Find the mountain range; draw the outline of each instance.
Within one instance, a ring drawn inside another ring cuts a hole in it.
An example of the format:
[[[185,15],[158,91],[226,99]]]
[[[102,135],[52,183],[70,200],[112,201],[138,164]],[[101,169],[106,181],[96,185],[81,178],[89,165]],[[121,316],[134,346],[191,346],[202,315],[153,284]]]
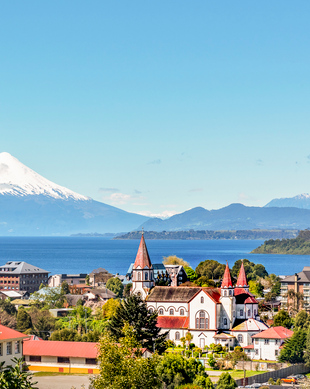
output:
[[[98,232],[102,233],[113,232],[126,232],[136,228],[148,219],[148,217],[128,212],[94,200],[51,182],[29,168],[8,153],[2,152],[0,156],[0,235],[29,236],[68,235],[78,233]]]
[[[0,156],[0,236],[47,236],[96,233],[101,234],[127,232],[143,228],[147,231],[171,231],[202,230],[237,230],[266,229],[305,229],[310,227],[310,208],[310,195],[305,194],[289,199],[274,199],[264,207],[248,207],[241,204],[233,204],[217,210],[208,210],[201,207],[197,207],[163,220],[158,218],[150,218],[138,214],[130,213],[115,207],[102,203],[58,185],[48,180],[24,165],[9,153],[3,152]]]

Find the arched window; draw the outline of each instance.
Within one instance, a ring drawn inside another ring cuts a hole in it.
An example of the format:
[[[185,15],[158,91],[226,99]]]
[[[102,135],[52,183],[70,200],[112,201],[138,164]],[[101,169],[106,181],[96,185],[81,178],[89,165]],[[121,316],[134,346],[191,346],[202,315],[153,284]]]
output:
[[[159,309],[159,315],[164,315],[164,311],[161,307],[161,309]]]
[[[224,318],[224,325],[227,325],[227,318]]]
[[[224,296],[227,296],[227,290],[224,291]]]
[[[149,280],[148,279],[148,273],[145,273],[145,281]]]
[[[239,343],[243,343],[243,335],[239,334],[238,337],[238,341]]]
[[[204,297],[201,297],[200,301],[201,299],[201,303],[204,303]]]
[[[232,294],[232,290],[229,290],[229,294],[231,297]]]
[[[180,309],[180,314],[181,316],[184,315],[184,309]]]
[[[240,316],[243,316],[243,309],[241,309],[240,312]]]
[[[251,310],[249,308],[248,312],[248,316],[252,315],[251,314]]]
[[[150,308],[149,311],[151,313],[153,313],[154,309],[153,311],[153,308]]]
[[[138,281],[141,281],[141,274],[142,273],[138,272]]]
[[[180,340],[180,332],[177,331],[175,334],[175,340]]]
[[[196,315],[196,328],[199,329],[208,329],[209,325],[209,323],[207,315],[205,311],[198,311]]]
[[[174,315],[174,309],[170,309],[169,311],[169,315]]]

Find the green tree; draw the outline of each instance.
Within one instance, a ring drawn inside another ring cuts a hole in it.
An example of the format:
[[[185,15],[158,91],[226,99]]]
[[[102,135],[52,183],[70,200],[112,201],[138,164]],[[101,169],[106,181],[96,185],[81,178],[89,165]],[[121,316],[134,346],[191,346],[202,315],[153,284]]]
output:
[[[206,276],[202,276],[200,277],[194,281],[196,285],[204,287],[213,287],[215,286],[215,282],[207,277]]]
[[[66,295],[64,294],[69,294],[70,292],[69,286],[67,282],[65,281],[64,280],[61,284],[61,294]]]
[[[283,310],[280,310],[274,317],[274,322],[273,326],[282,326],[289,329],[291,328],[293,323],[292,319],[289,315],[287,311]]]
[[[308,327],[306,338],[306,345],[304,355],[304,359],[307,367],[310,367],[310,327]]]
[[[24,363],[22,359],[13,358],[12,361],[15,365],[14,366],[8,365],[10,366],[4,366],[5,362],[0,362],[0,385],[1,389],[36,389],[35,384],[36,386],[37,382],[32,382],[32,374],[23,370]]]
[[[122,329],[123,337],[119,338],[117,344],[115,339],[108,331],[104,334],[100,341],[98,360],[100,361],[100,374],[92,380],[92,387],[95,389],[138,389],[136,388],[152,389],[158,387],[158,380],[156,377],[155,369],[158,357],[156,355],[151,358],[143,358],[141,354],[141,346],[135,336],[134,329],[126,323]]]
[[[248,259],[240,259],[235,262],[232,268],[231,273],[232,277],[236,278],[238,277],[242,262],[243,262],[244,267],[248,282],[251,280],[256,280],[259,278],[263,278],[268,276],[268,273],[263,265],[254,263],[249,261]]]
[[[195,270],[196,273],[198,278],[204,276],[212,280],[221,278],[223,276],[225,269],[225,265],[218,262],[219,261],[211,260],[206,260],[204,261],[199,263]]]
[[[89,285],[90,283],[90,276],[87,274],[85,278],[86,285]]]
[[[217,383],[217,389],[233,389],[237,387],[237,385],[235,381],[227,371],[226,373],[222,373]]]
[[[125,298],[130,296],[130,292],[132,287],[132,283],[129,283],[125,285],[123,292],[123,297],[125,297]]]
[[[281,362],[286,362],[294,364],[295,363],[300,363],[304,362],[304,354],[306,343],[306,332],[301,329],[297,329],[293,334],[293,335],[285,344],[280,353],[278,360]]]
[[[189,263],[185,261],[181,258],[178,257],[174,255],[169,255],[171,256],[163,257],[163,264],[168,265],[180,265],[184,267],[189,267]]]
[[[195,271],[196,270],[194,270],[190,267],[189,266],[185,266],[184,269],[187,275],[188,280],[192,282],[193,282],[197,279],[197,275]]]
[[[17,311],[15,305],[11,303],[10,298],[9,300],[8,298],[4,300],[0,300],[0,310],[9,314],[10,315],[16,315],[17,313]]]
[[[156,372],[161,382],[163,382],[166,386],[169,389],[182,384],[192,383],[200,376],[203,378],[208,378],[204,368],[200,362],[194,358],[185,358],[180,354],[166,353],[161,359],[157,365]]]
[[[159,351],[165,351],[165,346],[164,344],[167,333],[160,334],[160,329],[157,325],[157,312],[150,312],[147,308],[146,304],[138,295],[133,295],[122,301],[109,322],[107,328],[117,340],[124,336],[123,331],[125,323],[129,323],[133,327],[136,334],[137,340],[142,346],[147,348],[152,351],[154,347]]]
[[[32,326],[33,331],[32,332],[33,334],[38,336],[45,340],[49,338],[51,331],[53,331],[55,326],[55,318],[51,315],[49,311],[45,310],[39,310],[39,309],[35,307],[31,307],[31,308],[28,312],[31,318]]]
[[[29,299],[30,303],[31,304],[41,308],[43,307],[47,309],[58,308],[64,307],[63,306],[64,299],[61,291],[61,287],[49,287],[45,286],[45,287],[31,294]]]
[[[50,339],[50,340],[55,341],[81,341],[81,337],[78,333],[77,330],[73,329],[64,328],[64,329],[54,331],[51,336]]]
[[[263,297],[264,293],[263,294],[264,288],[264,287],[260,282],[256,282],[256,281],[251,280],[247,283],[249,283],[249,288],[250,292],[257,296]]]
[[[310,315],[304,310],[302,310],[298,312],[294,320],[294,330],[299,329],[307,330],[310,324]]]
[[[107,319],[111,319],[113,315],[117,314],[116,313],[117,307],[118,309],[120,305],[120,301],[116,299],[109,299],[102,307],[102,313],[104,318]]]
[[[23,306],[22,306],[18,309],[17,318],[17,330],[21,332],[24,332],[32,328],[32,322],[31,317],[27,312]]]
[[[110,278],[107,282],[106,287],[111,291],[118,297],[122,297],[124,287],[120,279],[116,277],[112,277],[114,278]]]

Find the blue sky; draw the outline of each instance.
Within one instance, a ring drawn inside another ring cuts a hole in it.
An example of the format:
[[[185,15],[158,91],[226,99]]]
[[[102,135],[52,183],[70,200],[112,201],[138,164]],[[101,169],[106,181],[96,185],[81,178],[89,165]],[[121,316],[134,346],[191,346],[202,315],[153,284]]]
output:
[[[310,1],[263,0],[258,2],[242,1],[124,1],[56,1],[48,2],[28,0],[1,2],[0,25],[0,115],[1,151],[8,151],[22,162],[47,178],[82,194],[129,211],[153,215],[168,215],[198,206],[213,210],[237,201],[247,205],[262,206],[275,197],[288,197],[310,191],[310,133],[309,129],[310,61]]]

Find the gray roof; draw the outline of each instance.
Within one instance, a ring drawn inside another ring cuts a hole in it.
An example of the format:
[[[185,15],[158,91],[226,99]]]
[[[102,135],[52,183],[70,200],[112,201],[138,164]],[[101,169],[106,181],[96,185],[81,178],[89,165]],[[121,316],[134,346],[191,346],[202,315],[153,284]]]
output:
[[[86,295],[88,293],[93,293],[95,295],[99,295],[101,298],[106,299],[114,298],[117,296],[113,292],[106,288],[95,288],[97,289],[92,289],[83,295]]]
[[[104,273],[109,274],[110,274],[107,270],[101,267],[97,268],[99,269],[94,269],[90,274]]]
[[[310,283],[310,267],[304,267],[303,271],[297,273],[297,282],[302,283]],[[295,275],[291,275],[293,276],[288,276],[281,280],[280,282],[286,283],[289,282],[295,282]]]
[[[19,274],[40,273],[49,273],[49,272],[45,270],[22,261],[8,261],[5,265],[1,266],[0,267],[0,273],[3,272],[11,274]]]
[[[190,301],[201,289],[200,287],[175,287],[161,286],[157,286],[152,289],[150,294],[147,299],[148,302],[156,301],[166,302],[164,301],[186,302]]]

